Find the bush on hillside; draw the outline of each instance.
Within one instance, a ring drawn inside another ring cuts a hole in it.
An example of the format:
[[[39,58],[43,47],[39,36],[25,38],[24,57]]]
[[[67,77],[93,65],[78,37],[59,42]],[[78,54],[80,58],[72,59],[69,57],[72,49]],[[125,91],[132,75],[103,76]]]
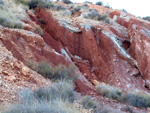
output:
[[[19,22],[15,21],[17,22],[12,21],[9,19],[2,17],[0,17],[0,25],[5,26],[3,27],[14,28],[23,29],[23,24],[22,23],[18,21]]]
[[[103,6],[103,5],[102,1],[98,1],[97,3],[96,1],[96,5]]]
[[[4,5],[2,4],[4,4],[3,0],[0,0],[0,4]]]
[[[26,7],[19,4],[15,4],[17,3],[14,1],[8,0],[4,0],[6,1],[0,1],[0,25],[4,26],[5,27],[12,28],[16,28],[20,29],[24,28],[23,22],[21,20],[25,19],[26,18],[27,20],[25,9]]]
[[[59,11],[62,10],[66,10],[67,8],[60,5],[58,5],[53,2],[49,1],[49,2],[42,0],[33,0],[29,2],[28,1],[29,9],[33,9],[37,7],[40,8],[47,8],[53,10]]]
[[[86,3],[93,4],[93,3],[89,1],[85,1],[84,3]]]
[[[73,15],[75,13],[80,11],[82,9],[80,8],[82,7],[78,6],[76,7],[71,10],[71,14]]]
[[[72,4],[73,2],[69,0],[61,0],[63,3],[68,4]]]
[[[39,25],[35,25],[34,28],[35,28],[39,35],[43,35],[43,31],[41,27]]]
[[[7,106],[7,110],[3,112],[8,113],[76,113],[80,112],[76,110],[74,106],[74,102],[76,93],[74,90],[74,88],[72,82],[68,81],[58,81],[53,85],[48,88],[41,88],[34,91],[30,90],[31,89],[26,89],[22,91],[21,90],[20,97],[21,100],[18,104],[18,102],[12,106]]]
[[[150,106],[150,103],[148,103],[149,99],[150,98],[148,98],[144,95],[137,94],[133,93],[130,93],[126,94],[124,98],[125,100],[124,99],[125,103],[127,103],[135,107],[141,107],[139,108],[144,107],[145,107],[145,108]]]
[[[150,107],[150,95],[143,94],[132,92],[134,93],[126,93],[120,92],[122,91],[118,89],[107,84],[106,85],[100,84],[96,87],[97,92],[101,95],[108,98],[113,99],[120,102],[131,105],[132,106],[141,108],[145,108]]]
[[[99,94],[105,97],[117,100],[119,100],[119,99],[122,94],[122,92],[116,88],[111,86],[107,84],[105,85],[102,84],[98,85],[96,89]]]
[[[99,21],[103,21],[107,23],[109,23],[109,20],[107,15],[103,15],[99,14],[99,12],[98,11],[94,9],[95,10],[91,9],[89,10],[90,12],[85,15],[84,14],[84,18],[91,19]]]
[[[98,105],[94,100],[91,100],[93,99],[89,96],[85,96],[82,101],[82,103],[83,107],[87,109],[92,109],[90,108],[95,109],[96,109]]]
[[[44,76],[45,77],[55,81],[58,80],[65,80],[63,79],[68,80],[70,80],[75,81],[78,77],[78,75],[75,75],[74,67],[73,66],[69,66],[68,68],[62,65],[57,65],[59,66],[55,67],[55,70],[52,66],[52,64],[49,64],[45,62],[41,62],[38,67],[38,73]]]
[[[27,0],[15,0],[15,2],[21,4],[28,5],[28,4]]]
[[[33,9],[37,7],[37,5],[41,2],[38,0],[32,0],[28,2],[29,9]]]
[[[148,17],[143,17],[144,20],[150,21],[150,16],[146,16]]]
[[[46,23],[44,19],[39,19],[40,23],[44,25],[46,25]]]

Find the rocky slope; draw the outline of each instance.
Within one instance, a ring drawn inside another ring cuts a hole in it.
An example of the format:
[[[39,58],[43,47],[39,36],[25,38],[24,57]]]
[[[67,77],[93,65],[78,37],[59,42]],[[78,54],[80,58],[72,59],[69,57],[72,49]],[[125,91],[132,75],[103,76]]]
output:
[[[71,17],[61,16],[55,16],[55,11],[44,8],[36,9],[35,7],[34,12],[28,11],[27,12],[29,20],[23,20],[26,25],[23,30],[17,29],[12,29],[0,26],[0,86],[0,102],[6,102],[11,102],[15,97],[15,91],[22,88],[27,87],[35,88],[38,86],[44,86],[52,83],[24,65],[29,61],[39,62],[45,60],[51,62],[55,65],[61,63],[68,66],[70,64],[75,66],[76,73],[80,75],[75,84],[78,92],[90,95],[96,97],[99,101],[103,101],[105,105],[110,106],[115,109],[121,109],[124,105],[102,97],[98,95],[96,91],[95,86],[100,83],[104,83],[109,84],[121,89],[125,92],[130,92],[134,91],[138,92],[149,93],[150,85],[150,74],[149,70],[150,62],[149,50],[150,46],[150,31],[149,22],[136,17],[130,14],[126,13],[122,11],[118,11],[100,6],[89,4],[87,5],[92,9],[96,9],[101,15],[106,13],[109,15],[110,23],[105,23],[101,21],[97,21],[83,18],[82,12],[79,11]],[[40,36],[34,27],[32,27],[36,25],[40,25],[43,31],[43,32]],[[56,4],[60,4],[69,8],[70,7],[57,1]],[[41,24],[40,19],[44,20],[46,24]],[[146,110],[144,109],[138,112],[146,112]],[[134,109],[137,113],[138,110]]]

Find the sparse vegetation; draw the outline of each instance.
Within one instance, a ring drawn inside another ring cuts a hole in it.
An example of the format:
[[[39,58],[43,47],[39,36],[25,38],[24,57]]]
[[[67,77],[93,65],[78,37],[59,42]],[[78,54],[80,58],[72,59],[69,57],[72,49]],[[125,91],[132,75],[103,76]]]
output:
[[[31,69],[35,71],[37,71],[37,65],[39,65],[35,62],[31,60],[27,60],[25,64],[27,65],[25,66],[27,66]]]
[[[107,84],[103,85],[104,84],[99,84],[96,88],[97,92],[101,95],[108,98],[113,99],[117,101],[131,105],[135,107],[139,107],[139,108],[143,107],[147,108],[145,107],[150,107],[150,95],[142,94],[133,92],[131,93],[124,93],[120,90]]]
[[[97,3],[96,1],[96,5],[103,6],[103,2],[102,1],[98,1]]]
[[[123,110],[129,112],[129,113],[133,113],[133,108],[128,106],[127,106],[123,108]]]
[[[62,11],[57,11],[55,14],[56,17],[61,17],[59,18],[64,17],[71,17],[71,11],[67,10],[63,11],[65,10],[60,10]]]
[[[39,34],[42,35],[43,35],[43,31],[41,27],[39,25],[35,25],[34,27]]]
[[[44,25],[46,25],[46,23],[44,19],[39,19],[40,23]]]
[[[33,0],[28,2],[29,9],[33,9],[36,8],[39,3],[43,3],[38,0]]]
[[[117,89],[117,88],[111,86],[107,84],[105,85],[101,84],[96,87],[98,88],[96,88],[98,93],[103,96],[109,98],[117,100],[119,99],[122,93],[122,91]]]
[[[7,110],[3,112],[5,113],[79,113],[78,109],[77,111],[74,104],[74,102],[76,93],[74,90],[74,89],[73,85],[71,81],[58,81],[53,85],[48,88],[41,88],[34,91],[28,89],[21,91],[20,96],[21,101],[17,103],[10,107],[7,107]]]
[[[93,11],[93,9],[89,9],[90,12],[84,15],[84,18],[91,19],[99,21],[103,21],[107,23],[109,23],[109,19],[107,15],[103,15],[99,14],[99,12],[98,11],[94,9]]]
[[[0,24],[5,27],[13,28],[17,28],[22,29],[24,25],[22,21],[20,20],[27,19],[27,17],[25,11],[27,7],[24,6],[20,4],[15,4],[17,3],[13,0],[4,0],[6,1],[2,1],[2,3],[0,5]],[[21,0],[20,1],[21,3]]]
[[[123,12],[128,13],[125,9],[122,9]]]
[[[15,0],[15,2],[19,4],[28,5],[28,4],[27,0]]]
[[[82,104],[84,108],[88,109],[93,108],[91,109],[96,109],[98,105],[96,102],[97,101],[91,100],[93,99],[89,96],[85,96],[82,101]]]
[[[75,75],[74,68],[73,66],[69,66],[68,68],[62,65],[61,64],[56,67],[55,66],[55,70],[52,66],[52,64],[49,64],[45,62],[41,62],[38,67],[38,73],[44,76],[45,77],[55,81],[58,80],[65,80],[63,79],[67,80],[71,80],[75,81],[78,77],[78,75]]]
[[[60,5],[58,5],[51,1],[37,0],[33,0],[28,2],[29,9],[33,9],[37,7],[42,8],[47,8],[53,10],[59,11],[62,10],[66,10],[67,8]]]
[[[73,2],[69,0],[60,0],[64,3],[67,4],[71,4]]]
[[[89,1],[85,1],[84,3],[88,3],[93,4],[93,3]]]
[[[82,7],[78,6],[76,7],[72,10],[71,11],[72,16],[73,14],[80,11],[82,9],[80,8]]]
[[[145,95],[133,93],[129,93],[124,96],[126,97],[123,97],[125,102],[126,103],[127,103],[135,107],[149,107],[150,105],[149,100],[150,102],[150,97],[148,97]]]
[[[146,16],[148,17],[143,17],[144,20],[150,21],[150,16]]]
[[[88,12],[89,10],[89,6],[87,4],[81,5],[83,4],[73,4],[69,5],[71,9],[72,14],[74,14],[74,13],[79,11],[82,12]]]
[[[113,8],[108,4],[103,7],[105,7],[111,9]]]

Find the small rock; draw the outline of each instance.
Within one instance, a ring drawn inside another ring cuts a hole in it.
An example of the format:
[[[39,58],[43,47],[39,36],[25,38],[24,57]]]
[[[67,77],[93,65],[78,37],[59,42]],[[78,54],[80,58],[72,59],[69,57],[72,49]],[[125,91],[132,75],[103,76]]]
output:
[[[88,74],[85,73],[82,75],[86,76]]]
[[[8,76],[7,79],[7,80],[12,82],[16,80],[16,79],[15,75],[10,75],[12,76]]]
[[[28,76],[30,71],[31,70],[27,67],[25,65],[22,69],[22,73],[24,76]]]
[[[96,80],[94,80],[92,81],[94,85],[98,85],[100,83]]]
[[[6,75],[10,74],[6,71],[4,70],[3,69],[2,74]]]

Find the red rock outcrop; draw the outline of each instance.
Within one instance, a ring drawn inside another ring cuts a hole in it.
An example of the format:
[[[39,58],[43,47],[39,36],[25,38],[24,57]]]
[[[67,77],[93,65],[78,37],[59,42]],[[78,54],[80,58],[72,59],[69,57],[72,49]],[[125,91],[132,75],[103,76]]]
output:
[[[131,57],[126,50],[129,47],[130,43],[128,36],[127,28],[122,26],[117,25],[117,27],[119,26],[118,31],[117,31],[111,26],[107,24],[102,24],[104,23],[94,26],[95,25],[85,23],[80,20],[78,24],[75,26],[78,26],[81,31],[82,32],[75,33],[77,32],[72,32],[63,25],[61,25],[61,20],[54,19],[53,15],[49,12],[43,9],[39,9],[41,10],[38,13],[38,18],[42,18],[46,21],[46,25],[42,28],[55,40],[61,42],[61,44],[65,47],[63,48],[67,48],[68,52],[71,53],[72,57],[75,55],[79,56],[82,60],[83,61],[87,61],[89,66],[88,66],[90,71],[84,72],[86,71],[83,71],[83,75],[85,72],[89,81],[93,81],[95,79],[99,81],[108,83],[114,85],[123,89],[126,90],[131,89],[129,90],[134,90],[135,88],[138,90],[146,90],[144,81],[141,76],[138,76],[139,72],[137,68],[136,67],[136,60]],[[77,63],[76,64],[82,72],[82,70],[86,70],[86,63],[85,66],[79,66],[83,64],[84,63],[74,61]],[[79,18],[76,18],[77,22]],[[56,51],[60,53],[60,50]],[[92,76],[94,75],[95,77]]]
[[[102,15],[108,10],[110,18],[110,24],[105,23],[87,19],[85,19],[79,14],[70,18],[58,18],[54,16],[53,12],[46,9],[35,10],[35,14],[27,12],[29,16],[32,21],[23,21],[30,26],[26,26],[24,30],[12,29],[0,27],[0,40],[4,48],[0,48],[0,53],[3,52],[2,60],[0,60],[0,64],[2,80],[9,84],[10,88],[19,87],[19,88],[28,87],[34,87],[46,85],[51,82],[44,78],[35,72],[24,65],[27,61],[34,61],[39,62],[45,60],[51,62],[55,65],[61,63],[65,65],[74,65],[76,73],[80,75],[78,80],[75,82],[77,92],[80,92],[91,95],[98,96],[95,90],[95,86],[100,82],[104,82],[109,84],[120,88],[124,91],[136,91],[149,92],[147,88],[150,88],[150,73],[148,69],[150,68],[150,60],[149,56],[150,52],[150,38],[149,40],[150,32],[150,23],[123,12],[97,6],[89,4],[90,8],[102,8],[98,10]],[[37,24],[43,28],[43,34],[39,35],[35,28],[33,26]],[[39,20],[42,18],[46,23],[45,25],[41,24]],[[2,87],[2,94],[6,93],[5,87]],[[8,50],[13,54],[6,54]],[[15,90],[11,90],[12,92]]]
[[[6,49],[1,41],[0,42],[0,101],[1,105],[0,110],[8,103],[12,102],[13,100],[17,98],[17,97],[16,93],[20,90],[24,88],[29,88],[34,89],[40,87],[44,87],[51,84],[50,80],[46,79],[32,70],[27,67],[20,61],[13,57],[11,52],[10,52]]]
[[[122,17],[119,14],[119,16],[114,13],[111,15],[113,15],[112,17],[116,18],[116,22],[120,24],[122,26],[126,27],[128,30],[128,35],[130,43],[129,51],[128,49],[130,55],[135,59],[137,63],[136,65],[139,70],[139,71],[145,80],[145,83],[146,87],[150,88],[150,79],[149,64],[150,60],[149,53],[149,46],[150,40],[149,38],[150,22],[143,20],[139,18],[133,17],[135,16],[129,16],[127,13],[126,16]]]

